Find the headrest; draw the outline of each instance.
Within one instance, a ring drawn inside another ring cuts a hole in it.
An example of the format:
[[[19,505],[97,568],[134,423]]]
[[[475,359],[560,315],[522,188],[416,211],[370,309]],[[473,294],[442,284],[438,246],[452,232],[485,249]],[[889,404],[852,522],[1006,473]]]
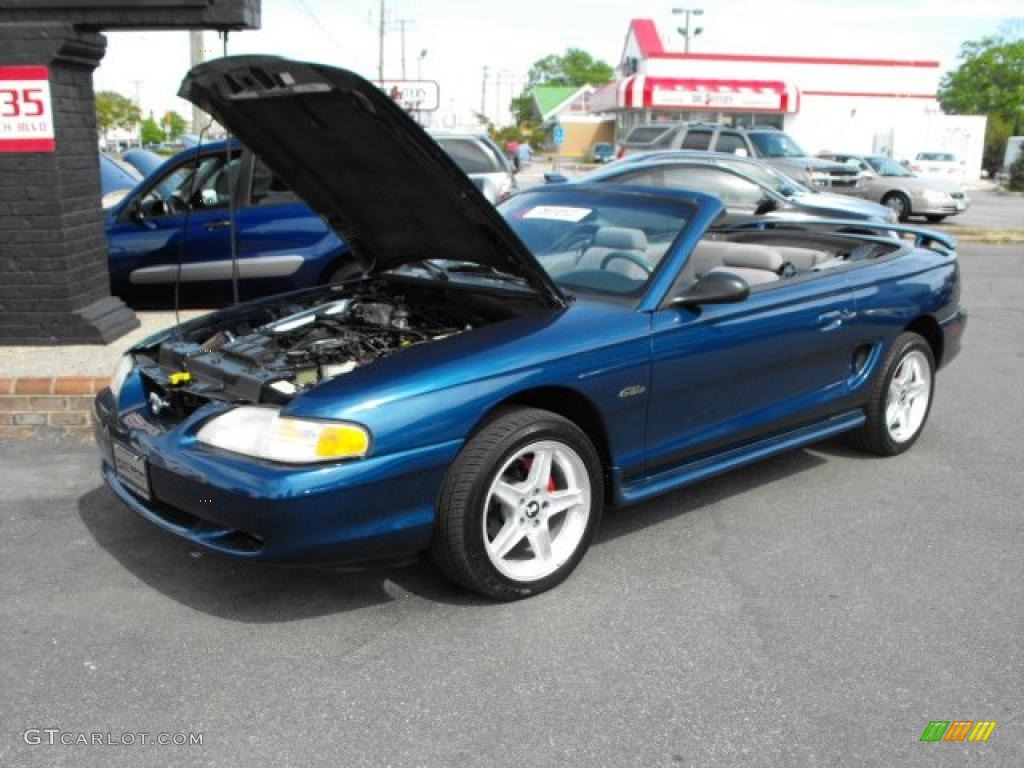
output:
[[[724,266],[729,266],[753,269],[758,269],[776,272],[780,270],[784,260],[779,252],[769,247],[759,245],[736,243],[731,243],[725,254],[722,262]]]
[[[593,244],[595,246],[618,250],[645,250],[647,246],[647,238],[643,231],[635,229],[609,226],[599,228],[595,234]]]

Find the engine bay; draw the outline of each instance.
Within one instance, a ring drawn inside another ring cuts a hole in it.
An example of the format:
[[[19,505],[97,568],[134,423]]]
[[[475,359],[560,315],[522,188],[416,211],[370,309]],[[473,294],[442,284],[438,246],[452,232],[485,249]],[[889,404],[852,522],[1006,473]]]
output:
[[[494,320],[474,311],[473,302],[439,301],[428,295],[408,295],[384,283],[369,283],[354,290],[320,296],[311,301],[281,302],[235,320],[196,328],[166,340],[136,357],[150,403],[163,403],[168,415],[182,417],[208,400],[255,403],[282,404],[324,382],[419,345],[436,342],[474,329]]]

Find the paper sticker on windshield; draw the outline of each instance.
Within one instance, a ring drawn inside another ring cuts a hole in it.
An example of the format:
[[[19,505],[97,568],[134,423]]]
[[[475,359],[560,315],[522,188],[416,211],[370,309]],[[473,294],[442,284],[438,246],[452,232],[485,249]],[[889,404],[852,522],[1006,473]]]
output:
[[[577,223],[591,213],[592,209],[566,206],[556,206],[547,205],[534,207],[523,215],[525,219],[545,219],[563,221]]]

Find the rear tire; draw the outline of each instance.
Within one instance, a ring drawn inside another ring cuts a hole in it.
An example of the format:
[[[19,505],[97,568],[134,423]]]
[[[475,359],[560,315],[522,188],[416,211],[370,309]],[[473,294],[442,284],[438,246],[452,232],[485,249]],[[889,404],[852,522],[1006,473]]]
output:
[[[911,214],[911,204],[909,199],[903,193],[895,192],[886,194],[882,199],[881,203],[893,210],[900,222],[906,222]]]
[[[848,442],[858,450],[883,456],[893,456],[905,452],[916,442],[926,424],[933,398],[935,375],[935,363],[931,347],[924,338],[914,332],[905,332],[895,340],[883,366],[882,372],[870,386],[869,400],[864,408],[868,419],[862,426],[848,434]]]
[[[531,408],[516,408],[500,413],[470,438],[449,470],[440,496],[431,554],[438,568],[453,581],[490,599],[511,600],[543,592],[561,583],[584,557],[598,524],[603,503],[601,462],[590,440],[576,425],[555,413]]]

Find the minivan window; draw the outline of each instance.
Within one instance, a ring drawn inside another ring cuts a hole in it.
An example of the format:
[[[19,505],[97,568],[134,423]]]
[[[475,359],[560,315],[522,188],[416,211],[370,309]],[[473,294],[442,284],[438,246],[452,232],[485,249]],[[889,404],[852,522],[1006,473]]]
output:
[[[500,172],[500,168],[496,167],[496,160],[488,155],[484,149],[471,139],[450,139],[442,138],[437,141],[455,163],[467,174],[491,173]]]
[[[255,158],[253,167],[250,205],[273,205],[293,203],[299,202],[298,198],[284,182],[266,166],[261,159]]]
[[[651,143],[660,137],[670,129],[666,126],[639,126],[630,133],[626,141],[630,143]]]
[[[738,149],[746,149],[746,145],[739,133],[724,131],[719,134],[716,145],[715,151],[722,153],[734,153]]]
[[[710,147],[711,134],[711,130],[691,130],[687,132],[682,143],[681,148],[685,150],[706,150]]]
[[[672,129],[665,132],[660,138],[653,142],[652,146],[659,148],[671,148],[678,133],[678,129]]]

